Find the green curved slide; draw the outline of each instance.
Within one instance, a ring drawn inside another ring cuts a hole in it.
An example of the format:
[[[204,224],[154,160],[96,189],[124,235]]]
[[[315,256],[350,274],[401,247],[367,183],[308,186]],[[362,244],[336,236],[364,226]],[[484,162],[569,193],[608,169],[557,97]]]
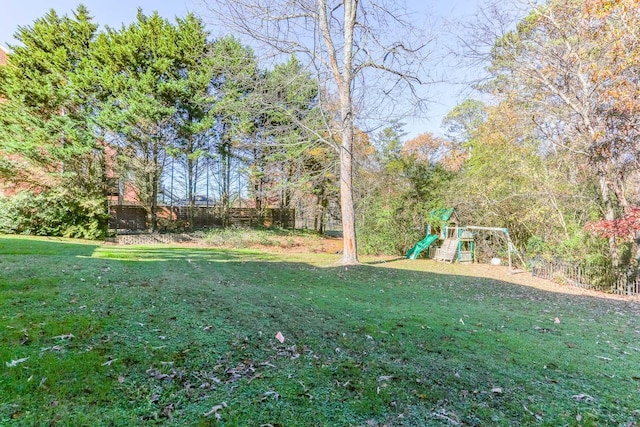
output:
[[[416,259],[420,254],[424,250],[428,248],[431,244],[437,240],[439,236],[436,234],[428,234],[424,239],[419,242],[412,248],[408,252],[406,257],[409,259]]]

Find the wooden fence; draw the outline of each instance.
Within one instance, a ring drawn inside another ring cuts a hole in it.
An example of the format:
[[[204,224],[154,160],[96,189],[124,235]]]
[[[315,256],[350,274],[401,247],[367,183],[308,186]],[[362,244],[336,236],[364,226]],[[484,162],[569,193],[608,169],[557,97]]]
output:
[[[188,231],[200,229],[229,226],[252,227],[270,227],[295,228],[295,209],[268,209],[260,210],[247,208],[197,207],[181,207],[159,206],[157,213],[159,231]],[[118,232],[135,232],[149,229],[146,210],[142,206],[128,205],[118,205],[110,207],[110,215],[109,228]]]
[[[116,205],[109,208],[110,217],[109,220],[109,229],[118,231],[123,230],[130,232],[134,232],[147,230],[147,216],[146,211],[143,207],[135,205]]]
[[[533,276],[551,280],[558,283],[588,289],[597,290],[622,295],[640,295],[640,277],[632,274],[629,270],[618,271],[601,266],[597,266],[586,263],[572,263],[561,260],[547,260],[540,258],[535,258],[530,263]]]

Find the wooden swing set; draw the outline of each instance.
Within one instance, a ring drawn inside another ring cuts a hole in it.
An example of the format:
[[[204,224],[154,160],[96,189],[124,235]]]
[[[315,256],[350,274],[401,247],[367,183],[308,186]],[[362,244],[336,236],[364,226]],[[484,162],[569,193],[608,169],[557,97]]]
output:
[[[451,262],[457,261],[464,263],[473,262],[500,263],[500,256],[504,254],[505,244],[507,253],[509,272],[514,273],[512,254],[515,254],[524,267],[525,263],[512,241],[507,228],[476,226],[459,226],[457,217],[452,209],[433,210],[430,216],[439,220],[444,223],[439,232],[432,233],[431,225],[427,226],[427,236],[407,252],[407,258],[416,259],[423,250],[428,250],[432,258],[438,261]],[[436,241],[443,241],[439,246],[435,246]]]

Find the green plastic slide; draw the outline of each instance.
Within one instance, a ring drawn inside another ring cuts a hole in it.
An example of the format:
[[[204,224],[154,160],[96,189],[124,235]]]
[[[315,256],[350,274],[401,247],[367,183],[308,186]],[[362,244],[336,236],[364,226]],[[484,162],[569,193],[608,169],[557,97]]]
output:
[[[412,248],[408,252],[406,257],[409,259],[416,259],[420,254],[424,250],[428,248],[431,244],[437,240],[439,236],[436,234],[428,234],[424,239],[419,242]]]

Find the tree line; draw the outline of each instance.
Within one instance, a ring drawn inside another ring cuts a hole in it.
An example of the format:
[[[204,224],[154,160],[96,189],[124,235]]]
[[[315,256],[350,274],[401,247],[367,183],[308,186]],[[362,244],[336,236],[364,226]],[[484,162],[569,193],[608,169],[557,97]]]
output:
[[[640,224],[637,220],[640,200],[640,107],[639,88],[640,46],[638,4],[633,0],[609,1],[551,0],[532,9],[508,31],[492,39],[486,54],[487,78],[475,85],[483,101],[469,99],[456,107],[444,118],[445,139],[426,134],[412,140],[398,143],[399,129],[390,126],[380,140],[384,153],[381,172],[386,177],[383,185],[363,199],[379,213],[369,217],[372,239],[384,240],[379,245],[401,252],[410,242],[420,238],[428,209],[441,206],[456,207],[463,224],[507,227],[520,250],[529,257],[542,256],[598,266],[601,270],[636,278],[640,251]],[[428,160],[426,170],[415,174],[416,161]],[[396,230],[405,230],[412,238],[398,239]]]
[[[268,69],[261,66],[252,50],[231,36],[212,40],[201,19],[192,14],[171,22],[154,13],[146,16],[140,9],[134,23],[99,31],[88,10],[80,5],[71,16],[59,16],[53,9],[31,26],[19,28],[15,36],[20,44],[12,47],[7,67],[0,67],[0,96],[7,101],[0,105],[0,177],[23,191],[9,202],[5,230],[97,238],[106,231],[106,197],[126,184],[135,192],[135,198],[147,210],[154,229],[157,225],[158,202],[193,204],[197,194],[209,194],[218,206],[228,208],[237,198],[259,209],[275,203],[281,208],[304,202],[312,207],[328,205],[324,199],[331,194],[332,155],[320,145],[318,136],[322,133],[318,103],[319,86],[294,55]],[[38,208],[37,218],[27,215]]]
[[[395,51],[381,49],[378,63],[355,37],[354,63],[337,61],[336,51],[345,53],[355,34],[365,39],[374,32],[359,26],[358,16],[370,23],[374,17],[356,3],[341,9],[320,1],[321,9],[301,7],[300,14],[261,13],[273,4],[241,3],[248,13],[224,14],[243,32],[268,43],[267,34],[290,59],[270,68],[262,67],[251,50],[232,37],[211,39],[199,17],[189,15],[172,23],[156,15],[139,14],[134,24],[98,32],[85,7],[78,8],[70,19],[52,12],[16,34],[22,45],[13,48],[9,66],[0,70],[0,96],[8,100],[0,105],[0,173],[4,179],[46,187],[33,198],[50,198],[53,212],[63,199],[67,211],[82,213],[89,224],[101,224],[110,168],[117,167],[117,176],[133,180],[150,215],[168,188],[179,188],[187,201],[197,194],[203,179],[216,181],[218,201],[229,207],[238,182],[245,190],[237,191],[259,208],[275,202],[287,208],[303,198],[313,199],[313,208],[344,216],[345,204],[352,204],[355,222],[351,255],[355,255],[355,230],[360,253],[403,253],[422,237],[430,209],[455,206],[463,224],[507,227],[519,249],[530,257],[538,255],[581,261],[636,274],[639,254],[638,197],[638,123],[639,49],[637,3],[632,0],[551,0],[532,8],[507,31],[488,40],[489,49],[483,53],[488,77],[474,86],[481,100],[470,99],[455,107],[443,120],[444,138],[425,133],[407,141],[401,121],[391,120],[378,132],[364,132],[347,89],[368,79],[366,72],[357,81],[341,67],[360,72],[368,66],[391,73],[400,82],[416,82],[421,77],[392,67],[397,51],[407,46],[394,45]],[[297,44],[270,31],[292,16],[302,19],[300,26],[285,27],[318,30]],[[118,162],[106,166],[106,147],[115,148]],[[315,49],[326,41],[325,52],[304,50],[316,34]],[[277,26],[259,31],[249,18]],[[334,34],[343,35],[338,50],[331,50]],[[300,52],[316,56],[303,63]],[[326,25],[340,23],[336,33]],[[167,185],[175,178],[181,185]]]

